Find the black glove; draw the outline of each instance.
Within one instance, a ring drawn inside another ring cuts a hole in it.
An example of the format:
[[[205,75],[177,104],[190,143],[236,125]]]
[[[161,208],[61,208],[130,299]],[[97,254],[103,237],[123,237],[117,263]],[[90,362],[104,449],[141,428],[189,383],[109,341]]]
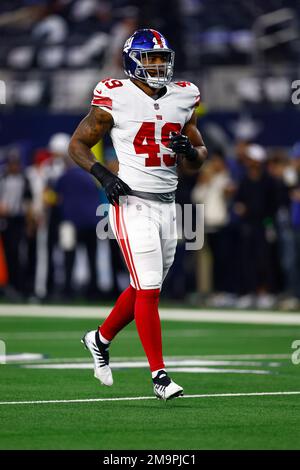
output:
[[[188,137],[179,133],[172,132],[172,136],[168,145],[169,148],[175,153],[184,155],[186,159],[192,161],[196,159],[198,155],[198,153],[191,143]]]
[[[97,162],[91,168],[90,172],[102,185],[109,201],[113,206],[116,202],[117,206],[119,203],[119,196],[127,195],[131,193],[131,189],[128,185],[102,165]]]

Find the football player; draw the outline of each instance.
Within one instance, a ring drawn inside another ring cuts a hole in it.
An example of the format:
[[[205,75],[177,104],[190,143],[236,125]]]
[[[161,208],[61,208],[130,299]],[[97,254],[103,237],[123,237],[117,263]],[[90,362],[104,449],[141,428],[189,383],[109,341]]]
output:
[[[142,29],[137,31],[126,41],[123,51],[124,70],[129,79],[108,79],[100,81],[95,88],[90,111],[74,132],[69,149],[70,155],[75,162],[93,175],[103,186],[110,204],[109,219],[130,273],[130,285],[120,296],[110,314],[98,329],[85,334],[82,340],[94,358],[94,374],[103,385],[111,386],[114,382],[109,364],[109,345],[118,332],[134,319],[141,342],[148,360],[152,376],[154,392],[158,398],[166,400],[183,395],[183,388],[171,380],[166,371],[162,353],[161,327],[158,309],[160,291],[165,277],[173,261],[176,248],[176,225],[175,194],[177,183],[177,162],[180,157],[181,164],[190,169],[198,170],[207,156],[207,150],[197,128],[195,108],[199,102],[200,96],[198,88],[190,82],[172,82],[174,62],[174,52],[163,35],[152,29]],[[90,149],[109,132],[119,161],[118,176],[113,174],[96,160]]]

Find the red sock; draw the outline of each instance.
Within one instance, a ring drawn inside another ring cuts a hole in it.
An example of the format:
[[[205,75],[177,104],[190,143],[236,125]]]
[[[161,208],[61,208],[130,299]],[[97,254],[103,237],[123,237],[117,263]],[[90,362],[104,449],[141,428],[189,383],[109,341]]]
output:
[[[137,290],[136,292],[135,311],[134,309],[135,317],[136,327],[150,366],[151,372],[165,368],[162,355],[162,346],[161,327],[158,308],[160,289],[153,289],[151,290]]]
[[[136,291],[130,284],[127,289],[119,296],[114,307],[104,322],[99,328],[99,330],[102,336],[110,342],[120,330],[121,330],[134,319],[134,310],[136,295]]]

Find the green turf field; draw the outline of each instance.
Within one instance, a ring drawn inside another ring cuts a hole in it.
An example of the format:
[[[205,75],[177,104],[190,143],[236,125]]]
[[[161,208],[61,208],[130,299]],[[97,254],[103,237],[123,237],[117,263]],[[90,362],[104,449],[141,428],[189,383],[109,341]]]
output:
[[[172,378],[184,387],[186,397],[165,403],[152,398],[152,387],[149,371],[144,365],[145,359],[133,324],[120,333],[110,348],[115,384],[110,388],[102,386],[93,376],[90,356],[79,341],[82,335],[87,329],[95,329],[98,322],[92,319],[0,317],[0,339],[5,341],[8,354],[36,353],[44,356],[27,362],[17,357],[16,362],[0,365],[1,382],[0,397],[0,449],[170,449],[300,449],[299,405],[300,395],[246,395],[252,393],[300,391],[300,365],[292,365],[291,358],[293,341],[300,338],[300,327],[291,325],[256,325],[163,321],[164,351]],[[8,402],[44,401],[66,400],[66,402],[8,404]],[[205,396],[209,395],[244,393],[242,396]],[[100,401],[71,402],[86,399],[104,399]],[[119,401],[105,401],[109,398],[125,398]],[[143,399],[128,400],[129,396]],[[45,368],[31,368],[40,364]]]

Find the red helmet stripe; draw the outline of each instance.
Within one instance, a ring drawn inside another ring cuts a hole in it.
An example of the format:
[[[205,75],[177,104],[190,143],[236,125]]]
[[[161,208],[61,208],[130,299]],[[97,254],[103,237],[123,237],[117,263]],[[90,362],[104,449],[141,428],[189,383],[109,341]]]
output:
[[[151,31],[155,37],[159,46],[162,48],[164,47],[162,41],[161,36],[156,30],[152,30],[151,28]]]

